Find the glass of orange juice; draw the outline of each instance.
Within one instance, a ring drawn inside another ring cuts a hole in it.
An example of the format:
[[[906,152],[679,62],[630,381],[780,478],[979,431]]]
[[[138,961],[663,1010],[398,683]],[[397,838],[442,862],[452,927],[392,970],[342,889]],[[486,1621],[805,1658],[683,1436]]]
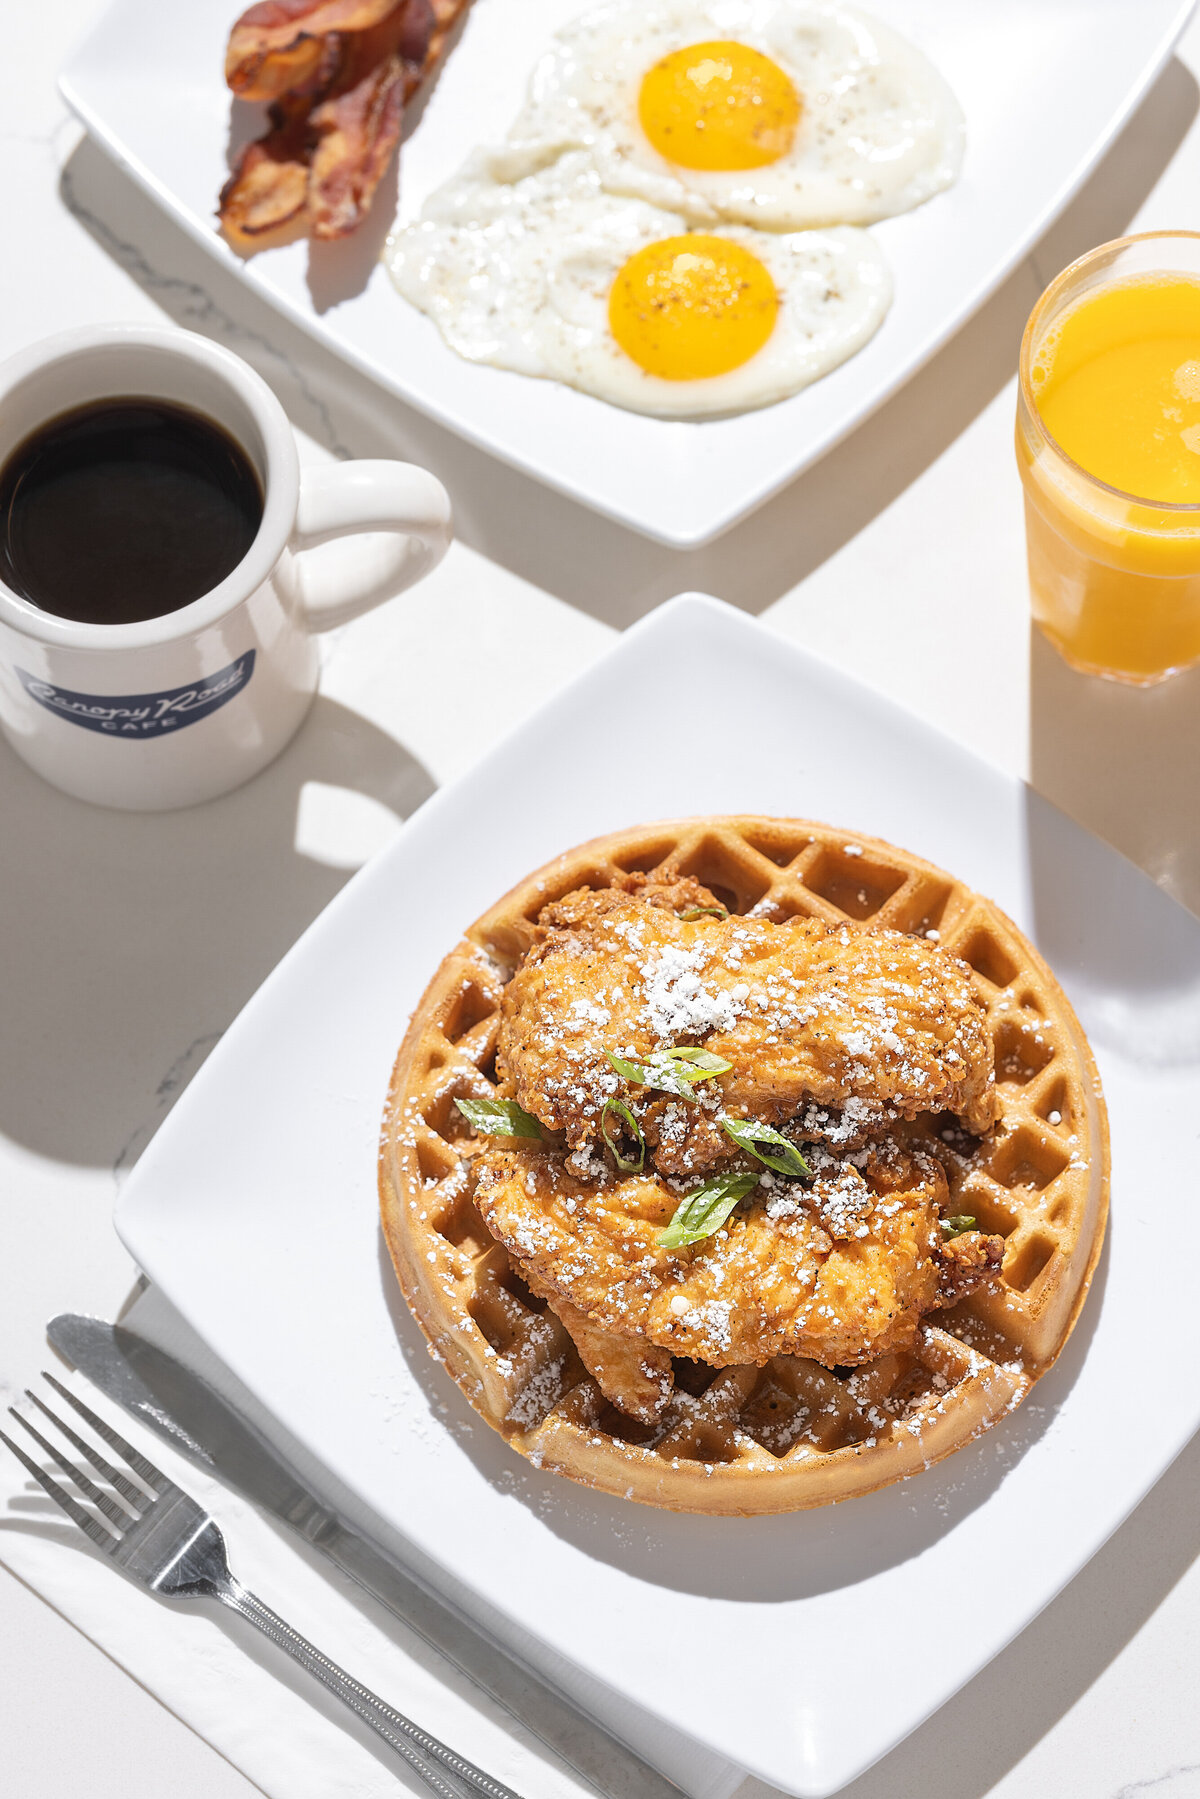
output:
[[[1066,269],[1048,288],[1028,321],[1021,350],[1016,443],[1024,496],[1033,617],[1067,660],[1082,671],[1145,686],[1200,661],[1200,234],[1180,231],[1139,235],[1102,245]]]

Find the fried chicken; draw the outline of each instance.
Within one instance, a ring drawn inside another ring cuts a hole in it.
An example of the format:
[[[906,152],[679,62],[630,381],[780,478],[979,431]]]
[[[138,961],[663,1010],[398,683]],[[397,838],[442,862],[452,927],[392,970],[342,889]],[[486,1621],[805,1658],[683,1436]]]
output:
[[[505,1092],[574,1147],[598,1141],[605,1101],[618,1098],[635,1109],[662,1172],[699,1176],[734,1158],[737,1149],[713,1122],[718,1113],[782,1126],[835,1107],[876,1127],[888,1118],[953,1111],[978,1135],[993,1123],[995,1102],[992,1044],[968,968],[931,942],[899,932],[795,918],[782,924],[755,917],[712,917],[713,896],[693,882],[654,884],[633,876],[620,888],[573,893],[543,912],[537,940],[505,990],[498,1065]],[[692,1087],[690,1098],[664,1104],[661,1094],[618,1076],[609,1054],[637,1061],[663,1046],[699,1045],[732,1065],[728,1072]]]
[[[982,1282],[997,1272],[1003,1259],[1004,1238],[971,1230],[958,1235],[942,1245],[938,1253],[940,1266],[936,1305],[946,1308],[977,1289]]]
[[[575,1308],[593,1327],[717,1367],[765,1363],[778,1354],[808,1356],[829,1366],[858,1364],[914,1343],[920,1319],[935,1303],[941,1273],[939,1209],[946,1196],[945,1176],[935,1158],[908,1154],[885,1142],[864,1156],[862,1169],[832,1160],[810,1188],[770,1176],[716,1234],[684,1251],[665,1250],[657,1239],[679,1204],[679,1195],[655,1174],[618,1178],[599,1163],[595,1181],[582,1180],[561,1157],[526,1151],[487,1150],[476,1163],[474,1197],[482,1216],[531,1287]]]
[[[583,1362],[605,1396],[625,1414],[644,1424],[656,1424],[668,1407],[675,1385],[670,1354],[635,1335],[605,1330],[561,1296],[546,1295],[549,1304],[572,1339]],[[536,1292],[531,1270],[525,1269],[527,1281]]]
[[[859,1365],[915,1345],[923,1316],[992,1278],[1004,1243],[972,1230],[944,1243],[941,1222],[949,1197],[943,1163],[922,1145],[929,1114],[956,1114],[977,1135],[992,1124],[995,1102],[992,1042],[969,969],[932,943],[892,930],[728,915],[695,880],[633,875],[603,890],[580,890],[543,909],[532,944],[504,990],[497,1056],[498,1092],[539,1119],[544,1140],[507,1147],[486,1141],[473,1161],[472,1195],[484,1220],[530,1288],[556,1311],[605,1397],[641,1424],[654,1425],[672,1402],[674,1356],[722,1367],[765,1364],[777,1356],[804,1356],[830,1367]],[[700,1240],[665,1247],[662,1234],[702,1181],[740,1176],[740,1194]],[[765,1148],[789,1169],[774,1173],[736,1132],[745,1123],[779,1133]],[[701,1064],[666,1056],[688,1048],[706,1052]]]

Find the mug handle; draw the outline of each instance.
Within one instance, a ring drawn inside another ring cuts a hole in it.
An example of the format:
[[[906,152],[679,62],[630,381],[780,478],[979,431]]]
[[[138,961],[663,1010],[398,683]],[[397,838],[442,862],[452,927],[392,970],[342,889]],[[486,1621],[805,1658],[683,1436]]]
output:
[[[452,511],[445,487],[426,470],[394,460],[365,460],[303,469],[292,546],[299,553],[295,572],[297,597],[303,621],[311,632],[322,632],[340,626],[403,591],[438,566],[452,538]],[[392,540],[361,557],[360,571],[327,569],[309,563],[302,553],[341,537],[385,532]]]

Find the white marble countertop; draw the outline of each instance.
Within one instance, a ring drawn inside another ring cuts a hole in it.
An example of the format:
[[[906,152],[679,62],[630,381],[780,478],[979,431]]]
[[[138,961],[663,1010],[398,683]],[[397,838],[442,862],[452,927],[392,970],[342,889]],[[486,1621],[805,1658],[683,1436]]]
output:
[[[1044,283],[1084,249],[1131,229],[1200,228],[1200,27],[1196,27],[1068,213],[971,324],[872,421],[757,515],[710,548],[687,554],[654,546],[542,490],[379,394],[220,271],[78,132],[54,91],[57,66],[98,9],[95,0],[47,0],[0,16],[1,353],[78,322],[167,318],[227,343],[264,373],[288,408],[307,456],[399,454],[432,467],[454,494],[460,538],[433,580],[339,635],[309,722],[278,763],[243,790],[194,813],[135,818],[92,810],[50,791],[0,744],[0,1369],[13,1376],[43,1365],[45,1320],[65,1308],[114,1316],[134,1276],[109,1222],[114,1185],[219,1033],[301,929],[434,786],[485,753],[502,728],[603,650],[614,632],[679,590],[709,590],[893,697],[995,762],[1025,776],[1200,912],[1200,682],[1189,677],[1141,695],[1076,678],[1028,630],[1019,487],[1012,458],[1013,372],[1023,321]],[[1112,1799],[1200,1797],[1199,1439],[1082,1574],[1004,1654],[886,1760],[847,1790],[847,1799]],[[0,1569],[0,1767],[13,1797],[241,1799],[257,1790],[43,1603]],[[739,1799],[765,1799],[766,1789],[748,1782]]]

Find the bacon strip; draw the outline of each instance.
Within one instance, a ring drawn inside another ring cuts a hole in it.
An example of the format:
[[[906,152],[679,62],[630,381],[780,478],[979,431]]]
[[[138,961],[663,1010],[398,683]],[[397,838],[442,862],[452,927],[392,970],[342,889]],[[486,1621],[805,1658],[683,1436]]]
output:
[[[234,247],[246,253],[262,246],[265,239],[279,243],[288,232],[298,232],[307,219],[311,132],[308,98],[279,101],[270,107],[271,132],[245,147],[220,193],[218,213],[225,234]]]
[[[342,64],[330,94],[315,107],[310,118],[317,137],[313,153],[309,186],[310,229],[315,239],[332,240],[351,234],[365,217],[400,136],[410,71],[415,85],[433,34],[435,23],[430,0],[406,0],[376,29],[346,38]]]
[[[226,237],[246,253],[306,228],[318,239],[331,240],[348,235],[363,221],[400,136],[404,104],[437,67],[449,33],[470,0],[266,0],[242,16],[231,37],[229,67],[235,63],[234,43],[244,28],[253,28],[259,64],[251,71],[248,38],[243,37],[236,67],[239,81],[263,83],[269,70],[278,75],[288,57],[304,78],[275,99],[268,112],[272,130],[244,150],[220,195],[219,215]],[[298,19],[309,29],[336,16],[344,23],[318,37],[296,33]],[[301,38],[318,53],[300,52]]]
[[[229,88],[242,99],[267,102],[303,85],[318,75],[326,47],[323,40],[333,31],[365,31],[381,22],[395,7],[397,0],[263,0],[243,13],[232,29],[226,56],[225,76]]]

